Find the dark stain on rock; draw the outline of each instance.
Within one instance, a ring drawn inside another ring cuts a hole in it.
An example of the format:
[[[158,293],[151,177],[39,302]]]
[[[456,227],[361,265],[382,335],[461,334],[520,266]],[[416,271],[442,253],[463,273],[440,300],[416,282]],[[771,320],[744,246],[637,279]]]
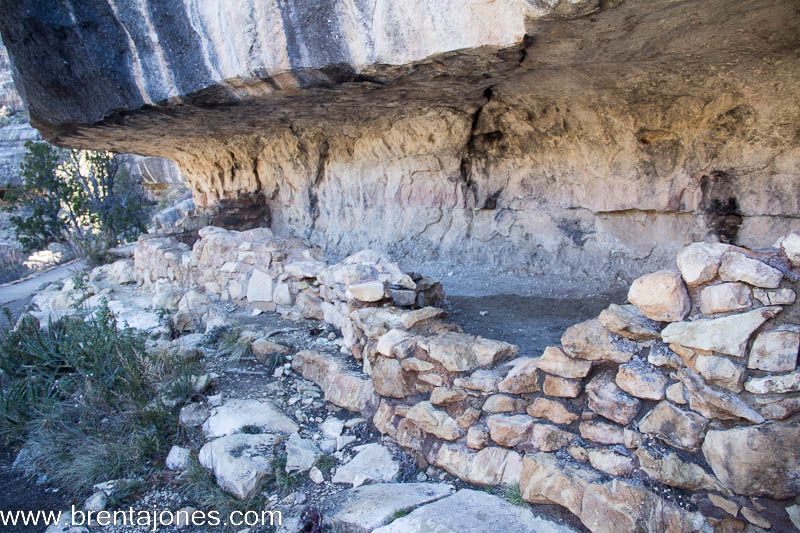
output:
[[[702,177],[700,183],[702,195],[701,209],[706,216],[709,228],[723,243],[736,243],[736,239],[743,220],[734,188],[733,177],[728,173],[721,171],[714,171]]]

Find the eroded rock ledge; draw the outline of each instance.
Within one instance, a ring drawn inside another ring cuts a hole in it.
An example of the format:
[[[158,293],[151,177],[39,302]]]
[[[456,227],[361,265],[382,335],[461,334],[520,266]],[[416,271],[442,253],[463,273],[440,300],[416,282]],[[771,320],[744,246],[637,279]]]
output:
[[[302,351],[293,355],[292,368],[321,387],[326,401],[365,416],[384,434],[417,456],[420,464],[433,464],[470,483],[487,486],[518,485],[525,501],[560,505],[574,514],[592,531],[739,531],[748,523],[782,532],[797,517],[800,396],[800,305],[797,301],[797,283],[800,278],[800,234],[792,233],[773,248],[759,252],[720,243],[693,243],[677,254],[677,269],[657,271],[639,278],[630,286],[627,305],[611,305],[597,317],[567,328],[559,343],[540,354],[521,354],[515,345],[467,334],[445,317],[441,285],[427,277],[405,273],[381,253],[366,250],[330,265],[318,249],[301,240],[276,238],[267,228],[237,232],[207,226],[192,248],[167,236],[139,240],[134,263],[126,259],[92,273],[141,284],[149,307],[177,310],[172,319],[176,330],[213,329],[223,318],[210,311],[209,300],[229,301],[246,308],[273,311],[291,317],[324,320],[341,331],[340,352]],[[73,309],[67,289],[38,295],[35,303],[47,313]],[[142,315],[134,314],[143,329],[158,327],[141,320]]]
[[[596,288],[663,267],[684,244],[711,236],[748,247],[768,243],[797,226],[800,209],[797,190],[800,67],[797,4],[789,0],[624,1],[494,2],[342,2],[241,4],[214,11],[199,2],[182,3],[165,17],[166,2],[127,6],[120,2],[59,3],[46,11],[36,1],[6,1],[0,25],[34,124],[55,142],[167,157],[179,162],[200,206],[253,198],[271,213],[272,229],[279,235],[301,235],[340,258],[366,246],[381,249],[417,264],[428,260],[477,268],[522,271]]]

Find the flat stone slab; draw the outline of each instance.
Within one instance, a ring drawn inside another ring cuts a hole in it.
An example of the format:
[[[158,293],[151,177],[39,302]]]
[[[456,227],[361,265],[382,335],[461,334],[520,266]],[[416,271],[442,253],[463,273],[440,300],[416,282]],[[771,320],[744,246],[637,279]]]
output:
[[[203,432],[207,438],[219,437],[239,432],[245,426],[256,426],[266,432],[276,432],[290,434],[299,432],[299,426],[273,404],[266,401],[233,399],[222,405],[213,409],[210,416],[203,425]]]
[[[477,533],[574,533],[574,529],[536,516],[527,508],[513,505],[500,497],[476,490],[462,489],[455,494],[419,508],[407,515],[392,522],[388,525],[374,530],[375,533],[428,533],[434,531],[438,533],[460,533],[464,532]]]
[[[399,473],[399,466],[388,449],[378,443],[372,443],[364,446],[352,460],[337,469],[332,481],[336,483],[346,483],[357,487],[369,481],[376,482],[393,481]]]
[[[219,438],[206,443],[201,449],[198,455],[199,462],[208,470],[212,471],[219,486],[239,499],[245,499],[251,496],[263,478],[272,472],[273,449],[277,439],[274,435],[266,434],[236,434]]]
[[[330,525],[334,531],[346,531],[350,533],[368,533],[392,521],[397,513],[408,511],[451,495],[453,491],[452,486],[446,484],[424,483],[377,483],[343,491],[327,499],[323,505],[325,510],[323,514],[330,517]]]

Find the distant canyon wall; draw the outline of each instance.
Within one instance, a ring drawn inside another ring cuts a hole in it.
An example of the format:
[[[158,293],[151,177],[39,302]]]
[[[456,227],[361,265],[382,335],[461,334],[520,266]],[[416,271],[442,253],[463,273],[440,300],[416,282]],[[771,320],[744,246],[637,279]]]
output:
[[[55,23],[44,18],[31,1],[14,0],[24,17],[0,20],[34,124],[55,142],[172,158],[179,164],[199,204],[234,209],[242,203],[270,211],[269,222],[277,233],[303,235],[335,256],[370,247],[386,250],[399,260],[488,273],[501,272],[569,283],[588,291],[607,288],[667,264],[682,245],[704,239],[756,246],[800,227],[800,30],[800,7],[793,1],[648,1],[602,2],[470,1],[458,8],[451,2],[410,3],[407,12],[388,2],[297,2],[291,9],[282,2],[224,5],[199,1],[183,3],[187,17],[163,17],[164,2],[154,2],[144,17],[88,1]],[[38,47],[63,49],[63,66],[32,63]],[[102,76],[100,86],[75,87],[80,79]],[[36,32],[36,47],[21,44]]]

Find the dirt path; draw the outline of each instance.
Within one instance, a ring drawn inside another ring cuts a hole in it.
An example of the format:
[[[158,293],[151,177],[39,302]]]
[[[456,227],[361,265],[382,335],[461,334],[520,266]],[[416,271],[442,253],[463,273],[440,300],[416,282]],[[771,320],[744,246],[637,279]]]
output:
[[[12,316],[17,317],[33,296],[44,283],[49,283],[67,278],[71,276],[76,272],[86,268],[86,263],[82,260],[77,260],[31,276],[22,280],[0,285],[0,308],[8,308],[11,312]]]

